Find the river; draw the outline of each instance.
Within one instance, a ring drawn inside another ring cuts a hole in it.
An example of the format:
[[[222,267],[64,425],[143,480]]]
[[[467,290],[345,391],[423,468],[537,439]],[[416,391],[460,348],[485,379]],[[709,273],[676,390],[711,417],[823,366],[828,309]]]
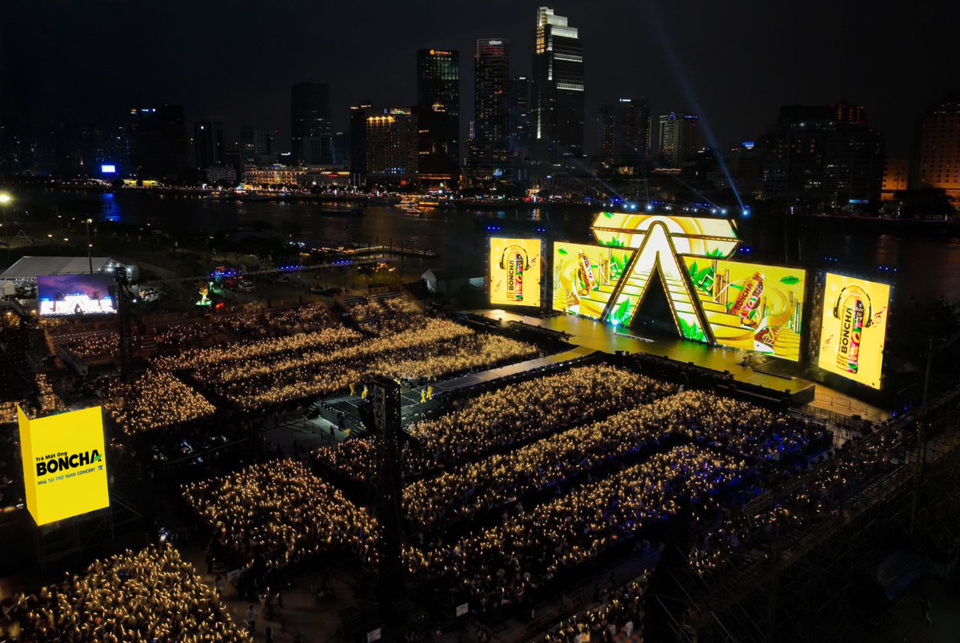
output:
[[[458,209],[430,212],[419,218],[385,206],[366,206],[362,215],[332,215],[316,204],[297,202],[239,202],[128,191],[111,194],[66,190],[14,188],[18,209],[56,210],[63,216],[85,216],[137,226],[156,226],[175,234],[225,231],[264,222],[278,232],[309,244],[342,245],[358,243],[390,243],[437,251],[438,257],[430,266],[456,275],[483,275],[487,235],[534,234],[552,240],[589,241],[590,212],[552,207],[506,211]],[[754,217],[736,222],[746,251],[739,256],[757,262],[799,265],[809,270],[828,269],[892,283],[896,298],[903,302],[914,296],[960,300],[960,236],[942,227],[908,227],[847,220],[806,219],[800,223]]]

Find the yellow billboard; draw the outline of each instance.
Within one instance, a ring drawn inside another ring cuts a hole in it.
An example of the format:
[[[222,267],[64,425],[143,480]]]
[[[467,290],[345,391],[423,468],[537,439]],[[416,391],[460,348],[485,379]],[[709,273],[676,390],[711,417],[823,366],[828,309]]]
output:
[[[489,273],[490,293],[490,301],[492,305],[539,307],[541,303],[541,272],[542,264],[541,251],[542,243],[540,239],[529,238],[523,239],[494,237],[490,239]]]
[[[684,258],[685,264],[711,333],[716,343],[728,347],[761,352],[793,361],[799,361],[805,286],[805,270],[799,269],[689,256]]]
[[[818,364],[820,368],[876,389],[880,389],[883,355],[890,290],[889,285],[828,273],[825,284]]]
[[[27,508],[38,526],[86,513],[109,506],[109,500],[101,406],[32,420],[17,406]]]
[[[553,251],[553,287],[552,306],[554,310],[580,315],[594,319],[601,319],[622,276],[626,270],[634,250],[593,245],[556,242]],[[635,312],[632,299],[622,293],[618,298],[617,305],[612,308],[610,319],[614,324],[626,324]]]

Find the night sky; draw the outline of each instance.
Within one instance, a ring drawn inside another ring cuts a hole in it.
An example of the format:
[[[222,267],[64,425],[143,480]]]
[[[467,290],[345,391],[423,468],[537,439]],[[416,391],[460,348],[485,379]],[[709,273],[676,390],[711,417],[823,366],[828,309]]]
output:
[[[348,106],[368,97],[381,106],[409,106],[415,98],[415,51],[421,47],[460,49],[464,124],[472,115],[472,52],[477,37],[502,37],[511,40],[513,74],[530,73],[537,1],[528,0],[430,1],[170,0],[1,0],[0,5],[0,98],[5,115],[44,119],[71,118],[80,123],[121,124],[130,107],[167,102],[183,104],[188,121],[204,118],[224,120],[231,135],[243,124],[279,128],[281,149],[289,148],[289,87],[302,80],[328,81],[331,85],[335,126],[346,128]],[[911,153],[919,116],[947,91],[960,89],[960,46],[955,36],[960,7],[951,2],[825,1],[649,2],[645,0],[563,0],[549,5],[579,28],[585,46],[588,150],[596,145],[595,109],[602,103],[624,96],[647,95],[654,114],[676,110],[698,111],[706,119],[721,146],[755,138],[772,124],[779,105],[792,103],[829,104],[844,98],[866,106],[869,121],[885,131],[889,155]]]

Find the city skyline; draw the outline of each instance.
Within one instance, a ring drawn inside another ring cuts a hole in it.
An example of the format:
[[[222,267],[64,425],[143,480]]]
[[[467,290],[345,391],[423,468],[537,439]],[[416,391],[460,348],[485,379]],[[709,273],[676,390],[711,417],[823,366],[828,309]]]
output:
[[[354,7],[317,7],[291,2],[280,5],[267,22],[251,20],[241,1],[227,15],[212,5],[190,6],[194,19],[184,22],[175,7],[125,6],[123,13],[109,0],[84,3],[82,12],[55,0],[39,10],[27,3],[13,3],[2,28],[2,94],[17,96],[16,105],[5,99],[1,109],[7,123],[28,115],[40,120],[75,119],[82,123],[105,124],[120,121],[129,108],[144,104],[183,104],[188,121],[219,120],[234,134],[244,124],[279,129],[279,141],[289,141],[289,90],[303,80],[330,84],[332,119],[336,130],[348,128],[349,106],[370,97],[374,104],[413,105],[416,101],[416,50],[428,46],[469,52],[478,38],[501,36],[513,43],[511,75],[530,75],[537,8],[546,4],[577,26],[584,44],[586,87],[586,148],[593,153],[600,146],[593,117],[600,106],[623,96],[646,95],[653,115],[686,110],[703,116],[719,148],[756,137],[771,127],[780,104],[834,104],[844,99],[867,108],[871,122],[886,133],[888,152],[898,156],[913,153],[921,114],[950,90],[946,30],[953,7],[945,7],[936,21],[921,15],[919,9],[900,10],[896,21],[884,19],[886,2],[863,11],[851,2],[839,9],[821,2],[798,14],[752,2],[735,14],[724,7],[703,7],[694,12],[617,2],[583,3],[488,2],[483,11],[445,10],[435,1],[375,6],[376,20]],[[802,55],[776,55],[783,42],[792,42]],[[472,100],[466,99],[461,117],[462,131],[472,117]],[[896,34],[926,34],[918,48]],[[473,86],[473,70],[463,66],[461,88]],[[277,45],[249,50],[250,42],[272,43],[275,34]],[[326,23],[338,28],[320,30],[324,37],[307,36]],[[401,31],[391,28],[400,20],[409,27]]]

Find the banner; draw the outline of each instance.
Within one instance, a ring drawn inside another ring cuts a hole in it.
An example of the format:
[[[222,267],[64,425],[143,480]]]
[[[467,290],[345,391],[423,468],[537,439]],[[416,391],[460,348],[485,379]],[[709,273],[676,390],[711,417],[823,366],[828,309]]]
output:
[[[541,274],[542,264],[541,251],[542,243],[540,239],[519,239],[494,237],[490,239],[489,273],[490,293],[490,304],[495,305],[539,307],[541,303]]]
[[[17,406],[27,508],[38,526],[108,507],[109,497],[101,406],[32,420]]]
[[[888,307],[890,292],[889,285],[828,273],[825,282],[818,364],[820,368],[876,389],[880,389]]]
[[[761,352],[792,361],[799,361],[805,286],[805,270],[706,258],[684,257],[687,270],[716,344],[734,348]]]

